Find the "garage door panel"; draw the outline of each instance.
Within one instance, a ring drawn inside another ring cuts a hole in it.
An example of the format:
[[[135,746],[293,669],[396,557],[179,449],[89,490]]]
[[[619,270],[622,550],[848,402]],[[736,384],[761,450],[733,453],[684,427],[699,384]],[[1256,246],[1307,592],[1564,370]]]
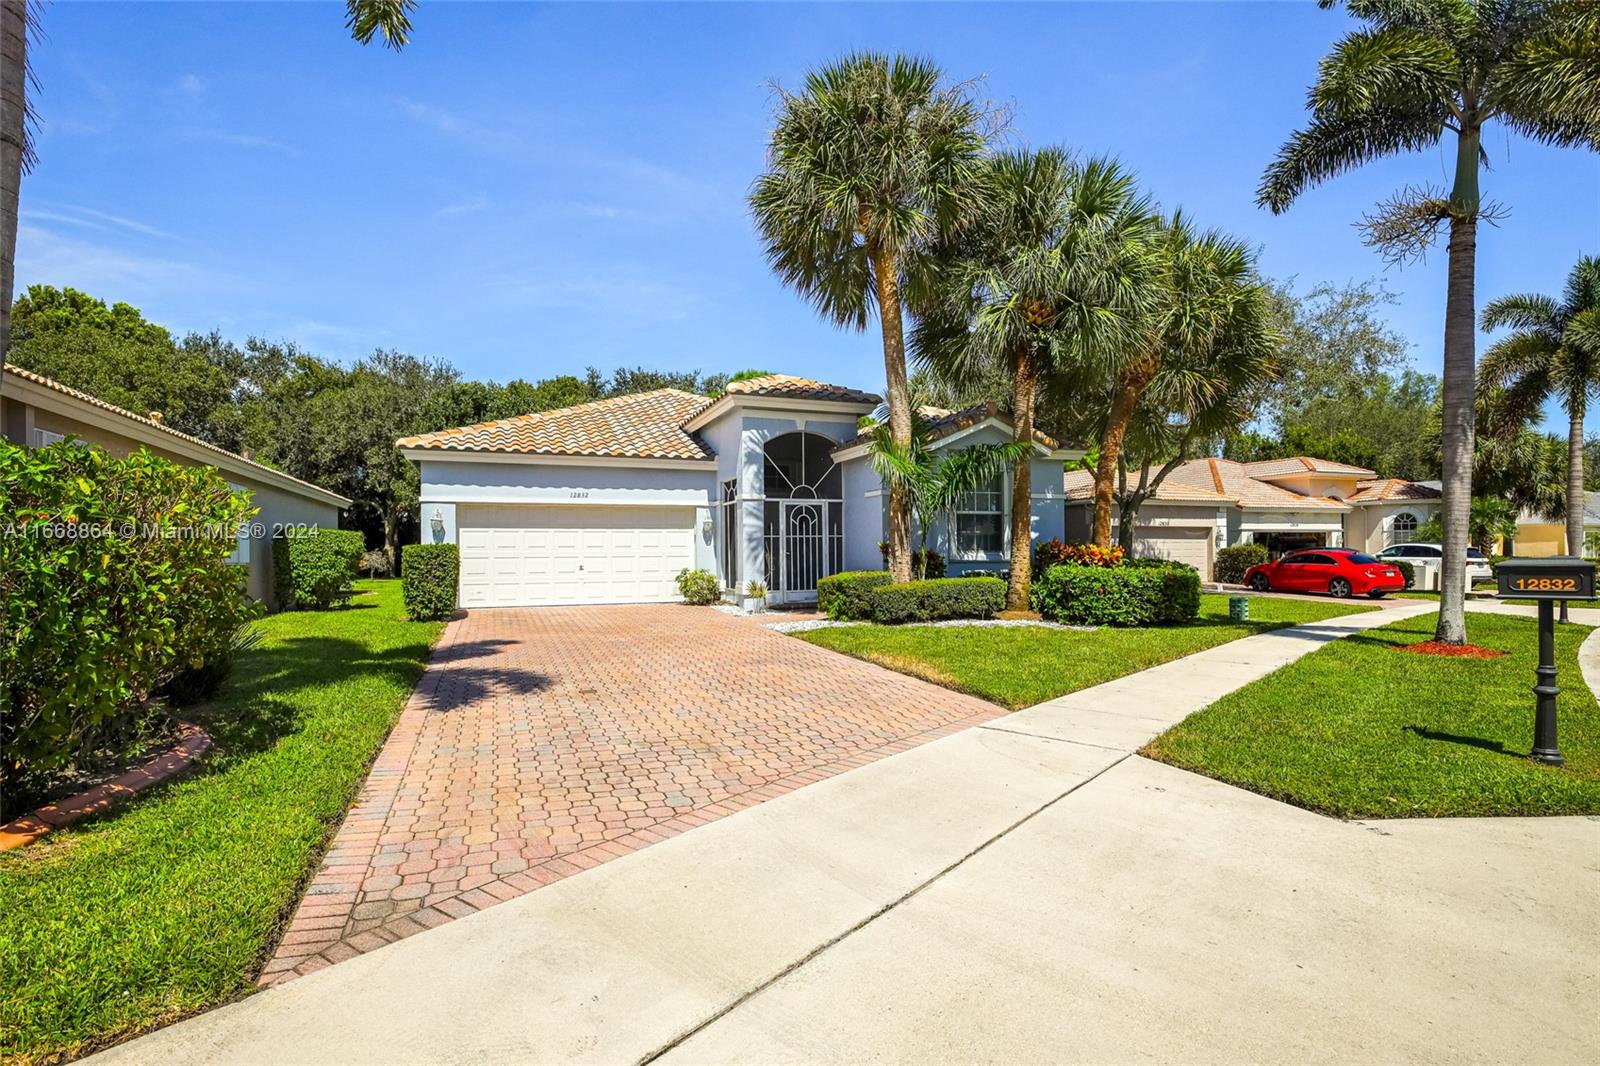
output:
[[[693,566],[695,509],[672,507],[614,507],[482,506],[462,505],[457,513],[462,554],[462,602],[465,607],[653,602],[677,599],[675,578],[680,569]]]
[[[1199,571],[1203,580],[1211,580],[1211,566],[1210,549],[1213,531],[1209,528],[1191,528],[1144,525],[1135,528],[1134,549],[1136,556],[1161,558],[1188,564]]]

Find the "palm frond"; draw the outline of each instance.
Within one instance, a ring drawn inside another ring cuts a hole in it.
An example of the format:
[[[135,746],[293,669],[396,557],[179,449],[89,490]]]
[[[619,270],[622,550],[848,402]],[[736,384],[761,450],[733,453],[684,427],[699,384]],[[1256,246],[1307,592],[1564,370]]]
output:
[[[1436,113],[1440,101],[1450,99],[1459,78],[1458,62],[1447,43],[1414,28],[1388,27],[1348,34],[1321,62],[1318,79],[1308,93],[1308,107],[1315,116],[1333,119],[1352,116],[1376,107],[1407,112]]]
[[[1555,300],[1540,294],[1517,294],[1491,300],[1485,307],[1481,316],[1481,328],[1485,331],[1506,328],[1544,333],[1553,338],[1560,333],[1560,310]]]
[[[1558,145],[1580,145],[1600,150],[1600,6],[1586,0],[1537,5],[1539,17],[1534,32],[1516,43],[1510,54],[1494,67],[1485,93],[1492,106],[1514,130],[1535,140]]]
[[[1387,155],[1430,148],[1438,143],[1444,131],[1447,113],[1443,105],[1417,111],[1374,105],[1355,113],[1314,117],[1306,129],[1295,132],[1280,149],[1274,162],[1268,167],[1257,190],[1257,203],[1280,214],[1308,187]]]
[[[346,26],[354,40],[364,45],[371,43],[375,36],[381,35],[385,46],[399,51],[408,43],[411,30],[410,14],[416,8],[416,0],[346,0],[347,17]]]

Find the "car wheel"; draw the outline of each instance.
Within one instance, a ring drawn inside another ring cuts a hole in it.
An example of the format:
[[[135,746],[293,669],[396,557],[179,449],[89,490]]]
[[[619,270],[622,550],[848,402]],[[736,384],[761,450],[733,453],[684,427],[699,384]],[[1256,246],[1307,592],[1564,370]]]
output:
[[[1270,583],[1266,575],[1258,573],[1251,578],[1251,586],[1255,591],[1264,592],[1270,590]]]
[[[1328,590],[1331,595],[1336,598],[1346,598],[1351,596],[1353,590],[1351,584],[1347,579],[1341,578],[1335,578],[1330,582]]]

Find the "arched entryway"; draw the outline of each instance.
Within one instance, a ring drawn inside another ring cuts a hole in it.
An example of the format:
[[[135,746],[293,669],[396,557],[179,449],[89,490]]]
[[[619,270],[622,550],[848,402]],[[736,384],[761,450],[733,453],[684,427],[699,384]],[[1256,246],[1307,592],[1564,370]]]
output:
[[[843,552],[842,475],[831,454],[836,443],[825,436],[804,432],[793,432],[770,438],[763,447],[763,539],[765,580],[774,603],[815,599],[818,580],[842,569]]]

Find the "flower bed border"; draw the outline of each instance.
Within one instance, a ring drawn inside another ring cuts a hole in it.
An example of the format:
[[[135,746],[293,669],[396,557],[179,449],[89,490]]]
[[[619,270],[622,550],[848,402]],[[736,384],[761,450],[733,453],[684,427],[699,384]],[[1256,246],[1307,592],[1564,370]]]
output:
[[[141,793],[186,771],[196,759],[212,747],[212,739],[201,726],[179,721],[179,740],[177,744],[139,766],[111,780],[79,793],[67,799],[40,807],[0,827],[0,851],[8,851],[29,844],[56,829],[121,805]]]

